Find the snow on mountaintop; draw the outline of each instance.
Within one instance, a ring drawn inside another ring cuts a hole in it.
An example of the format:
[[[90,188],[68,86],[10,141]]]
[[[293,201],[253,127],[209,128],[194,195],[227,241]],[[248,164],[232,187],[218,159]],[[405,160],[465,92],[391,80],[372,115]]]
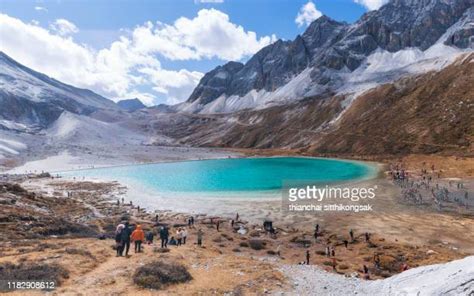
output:
[[[56,99],[59,96],[64,96],[64,99],[74,100],[83,105],[106,109],[107,108],[116,109],[117,107],[114,102],[98,95],[89,90],[77,88],[58,81],[43,74],[30,69],[20,64],[12,59],[4,53],[0,51],[0,89],[5,92],[24,97],[35,102],[45,102]]]
[[[352,94],[356,96],[366,90],[384,83],[393,81],[405,75],[410,75],[432,70],[438,70],[447,65],[464,51],[472,51],[474,47],[474,0],[426,0],[422,1],[406,0],[392,0],[378,10],[365,13],[355,24],[340,23],[324,16],[314,21],[301,36],[297,36],[293,41],[278,41],[260,50],[245,64],[227,64],[216,68],[205,75],[186,102],[174,106],[174,110],[197,113],[227,113],[247,109],[258,109],[290,103],[309,97],[325,94]]]

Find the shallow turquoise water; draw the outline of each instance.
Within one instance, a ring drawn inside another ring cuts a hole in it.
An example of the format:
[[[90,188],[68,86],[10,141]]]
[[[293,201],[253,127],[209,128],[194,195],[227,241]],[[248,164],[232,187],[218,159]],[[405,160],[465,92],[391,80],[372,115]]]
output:
[[[324,184],[354,180],[368,177],[374,173],[374,168],[358,162],[342,161],[331,159],[284,157],[276,157],[274,158],[252,158],[188,161],[125,166],[74,171],[62,173],[65,177],[76,177],[97,178],[108,180],[127,180],[158,192],[234,192],[279,190],[285,182],[293,182],[297,180],[301,183]]]

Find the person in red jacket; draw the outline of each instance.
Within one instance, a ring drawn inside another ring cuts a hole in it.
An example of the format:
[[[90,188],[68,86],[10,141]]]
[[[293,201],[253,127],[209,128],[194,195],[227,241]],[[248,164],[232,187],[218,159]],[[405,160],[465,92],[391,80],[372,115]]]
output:
[[[141,252],[141,245],[145,238],[145,236],[144,232],[141,227],[141,225],[137,225],[136,229],[132,232],[131,236],[131,240],[134,242],[135,252],[135,253],[140,252]]]

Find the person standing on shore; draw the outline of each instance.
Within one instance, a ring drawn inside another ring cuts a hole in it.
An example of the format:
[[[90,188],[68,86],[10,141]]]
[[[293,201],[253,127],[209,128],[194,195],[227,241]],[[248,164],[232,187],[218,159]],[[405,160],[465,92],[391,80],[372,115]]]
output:
[[[168,227],[162,226],[160,230],[160,236],[161,244],[161,248],[167,248],[168,242],[169,232],[167,228]]]
[[[132,232],[131,237],[131,238],[134,243],[134,249],[135,253],[140,253],[141,251],[141,247],[142,243],[145,239],[145,235],[143,229],[142,231],[141,225],[137,225],[136,229]]]
[[[183,227],[181,235],[182,237],[183,242],[184,246],[186,244],[186,240],[188,233],[186,229],[184,228]]]
[[[121,233],[122,252],[125,251],[125,256],[128,257],[129,257],[128,251],[129,253],[131,235],[132,231],[129,225],[129,222],[127,221]]]
[[[123,247],[121,239],[121,233],[123,229],[126,226],[122,223],[121,223],[117,226],[115,234],[116,250],[116,256],[122,256],[123,251]]]
[[[176,233],[177,245],[177,246],[181,246],[182,244],[182,230],[183,229],[179,228]]]
[[[202,230],[200,228],[197,233],[197,244],[198,246],[202,246],[202,242],[203,234],[204,234]]]
[[[310,259],[310,253],[308,249],[306,252],[306,265],[309,265]]]
[[[154,234],[152,230],[151,230],[147,232],[146,236],[146,240],[147,244],[153,244]]]

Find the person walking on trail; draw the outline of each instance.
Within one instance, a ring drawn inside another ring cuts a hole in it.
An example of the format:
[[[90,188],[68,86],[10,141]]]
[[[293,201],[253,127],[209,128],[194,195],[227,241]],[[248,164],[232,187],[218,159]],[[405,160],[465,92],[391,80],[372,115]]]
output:
[[[184,228],[183,227],[181,235],[182,237],[182,242],[184,246],[186,243],[186,241],[188,233],[186,229]]]
[[[310,253],[308,249],[306,252],[306,265],[309,265],[310,259]]]
[[[202,246],[202,244],[203,234],[204,234],[202,230],[200,228],[197,233],[197,244],[198,246]]]
[[[352,229],[351,228],[349,232],[352,243],[354,240],[354,233]]]
[[[160,232],[161,248],[167,248],[169,235],[169,231],[168,231],[167,227],[161,227]]]
[[[370,241],[370,235],[367,231],[365,234],[365,241],[368,242]]]
[[[129,222],[125,222],[124,228],[123,229],[121,233],[121,238],[122,248],[123,248],[122,252],[125,251],[125,256],[129,258],[129,254],[131,235],[132,231],[129,225]]]
[[[116,250],[116,256],[122,256],[123,251],[123,247],[121,239],[121,233],[123,229],[126,226],[122,223],[121,223],[117,226],[115,234]]]
[[[137,225],[136,229],[132,232],[131,236],[131,240],[134,242],[134,249],[135,253],[140,253],[141,251],[141,246],[143,242],[145,239],[145,235],[143,230],[142,229],[141,225]]]
[[[219,233],[220,220],[218,218],[216,221],[216,229]]]
[[[345,246],[346,250],[348,247],[348,242],[349,241],[345,240],[343,242]]]

